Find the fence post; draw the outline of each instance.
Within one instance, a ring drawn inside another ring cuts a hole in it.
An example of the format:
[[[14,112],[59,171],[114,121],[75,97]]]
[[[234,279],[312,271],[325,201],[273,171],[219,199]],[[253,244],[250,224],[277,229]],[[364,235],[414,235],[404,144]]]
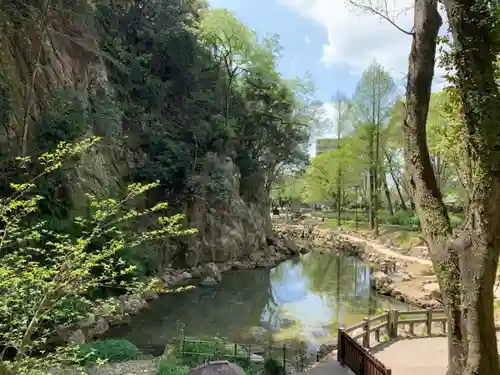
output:
[[[287,353],[286,348],[286,344],[284,344],[283,347],[283,367],[285,374],[286,372],[286,355]]]
[[[389,312],[389,338],[393,338],[397,337],[398,333],[398,310],[392,309]]]
[[[364,325],[363,326],[364,331],[363,340],[363,344],[362,344],[364,348],[369,348],[370,346],[370,321],[368,317],[364,317],[366,318],[363,318]]]
[[[427,328],[427,332],[428,336],[431,336],[432,334],[432,310],[430,309],[428,309],[426,313],[427,323],[426,321]]]
[[[185,340],[184,331],[185,330],[181,329],[181,351],[182,355],[184,355],[185,347]]]
[[[365,375],[365,371],[366,361],[365,353],[364,350],[361,354],[360,359],[360,371],[359,375]]]
[[[337,354],[337,359],[341,366],[344,366],[345,349],[344,336],[343,338],[344,332],[344,331],[343,327],[339,327],[338,330],[338,335]]]

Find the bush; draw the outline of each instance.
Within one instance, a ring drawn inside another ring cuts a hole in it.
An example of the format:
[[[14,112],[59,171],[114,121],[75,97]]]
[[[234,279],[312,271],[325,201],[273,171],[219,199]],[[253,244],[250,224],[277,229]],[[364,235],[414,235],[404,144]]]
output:
[[[100,340],[85,344],[79,346],[76,357],[79,362],[83,362],[84,364],[95,363],[99,360],[107,360],[110,362],[120,362],[135,359],[138,354],[138,350],[136,346],[127,340],[119,339],[111,339],[109,340]]]
[[[180,366],[177,362],[170,360],[161,360],[158,366],[158,370],[157,375],[185,375],[189,372],[189,367],[181,365]]]
[[[183,347],[179,353],[179,357],[182,358],[183,364],[193,367],[202,364],[206,360],[225,359],[228,355],[225,343],[219,341],[185,340],[182,345]]]
[[[420,228],[420,221],[418,216],[411,212],[399,211],[393,216],[386,217],[386,222],[391,225],[396,225],[410,227],[413,229],[417,229]]]
[[[451,214],[450,217],[450,223],[453,228],[455,228],[459,226],[462,222],[464,220],[463,217],[460,216],[456,214]]]
[[[284,375],[285,373],[285,369],[282,363],[276,359],[272,358],[269,358],[265,360],[264,365],[264,375]]]

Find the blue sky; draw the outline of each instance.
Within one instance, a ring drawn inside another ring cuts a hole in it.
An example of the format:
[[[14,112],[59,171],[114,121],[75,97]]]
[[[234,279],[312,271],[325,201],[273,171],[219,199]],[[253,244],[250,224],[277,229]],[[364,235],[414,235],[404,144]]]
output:
[[[338,89],[349,96],[354,90],[361,73],[375,58],[391,73],[402,89],[407,66],[408,53],[410,48],[411,37],[402,33],[392,26],[373,15],[364,13],[347,7],[345,0],[210,0],[210,4],[215,7],[223,7],[234,11],[239,19],[261,36],[265,34],[279,34],[281,43],[284,48],[284,55],[279,65],[280,72],[286,77],[304,77],[308,72],[313,80],[315,89],[315,97],[327,103]],[[398,25],[407,30],[411,29],[413,16],[412,11],[401,12],[411,4],[411,0],[394,0],[394,5],[389,4],[388,13],[396,18]],[[375,5],[379,0],[365,0]]]
[[[276,0],[212,0],[211,5],[219,7],[224,7],[234,11],[240,20],[241,20],[260,35],[269,34],[279,34],[284,54],[279,66],[279,71],[286,77],[303,77],[309,73],[314,82],[316,96],[323,101],[329,101],[338,88],[347,92],[352,92],[357,80],[357,76],[349,73],[348,67],[327,68],[321,61],[322,53],[322,48],[328,41],[327,34],[324,28],[301,15],[295,10]]]

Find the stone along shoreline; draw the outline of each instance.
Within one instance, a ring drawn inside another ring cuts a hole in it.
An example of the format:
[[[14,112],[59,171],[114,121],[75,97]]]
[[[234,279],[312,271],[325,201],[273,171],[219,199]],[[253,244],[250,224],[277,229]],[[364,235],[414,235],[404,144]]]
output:
[[[417,257],[404,255],[376,241],[367,239],[354,232],[350,233],[332,229],[327,229],[309,225],[275,224],[275,231],[285,237],[303,244],[307,247],[322,250],[336,251],[345,254],[359,257],[373,268],[372,279],[374,288],[381,294],[393,297],[399,301],[424,308],[437,308],[442,306],[438,283],[432,269],[431,260]]]

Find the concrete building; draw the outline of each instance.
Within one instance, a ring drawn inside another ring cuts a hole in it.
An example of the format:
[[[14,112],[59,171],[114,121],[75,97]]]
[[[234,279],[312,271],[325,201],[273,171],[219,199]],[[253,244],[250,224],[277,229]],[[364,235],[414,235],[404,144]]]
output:
[[[335,149],[338,147],[339,140],[336,138],[318,138],[320,139],[316,139],[316,156],[318,156],[330,150]]]

